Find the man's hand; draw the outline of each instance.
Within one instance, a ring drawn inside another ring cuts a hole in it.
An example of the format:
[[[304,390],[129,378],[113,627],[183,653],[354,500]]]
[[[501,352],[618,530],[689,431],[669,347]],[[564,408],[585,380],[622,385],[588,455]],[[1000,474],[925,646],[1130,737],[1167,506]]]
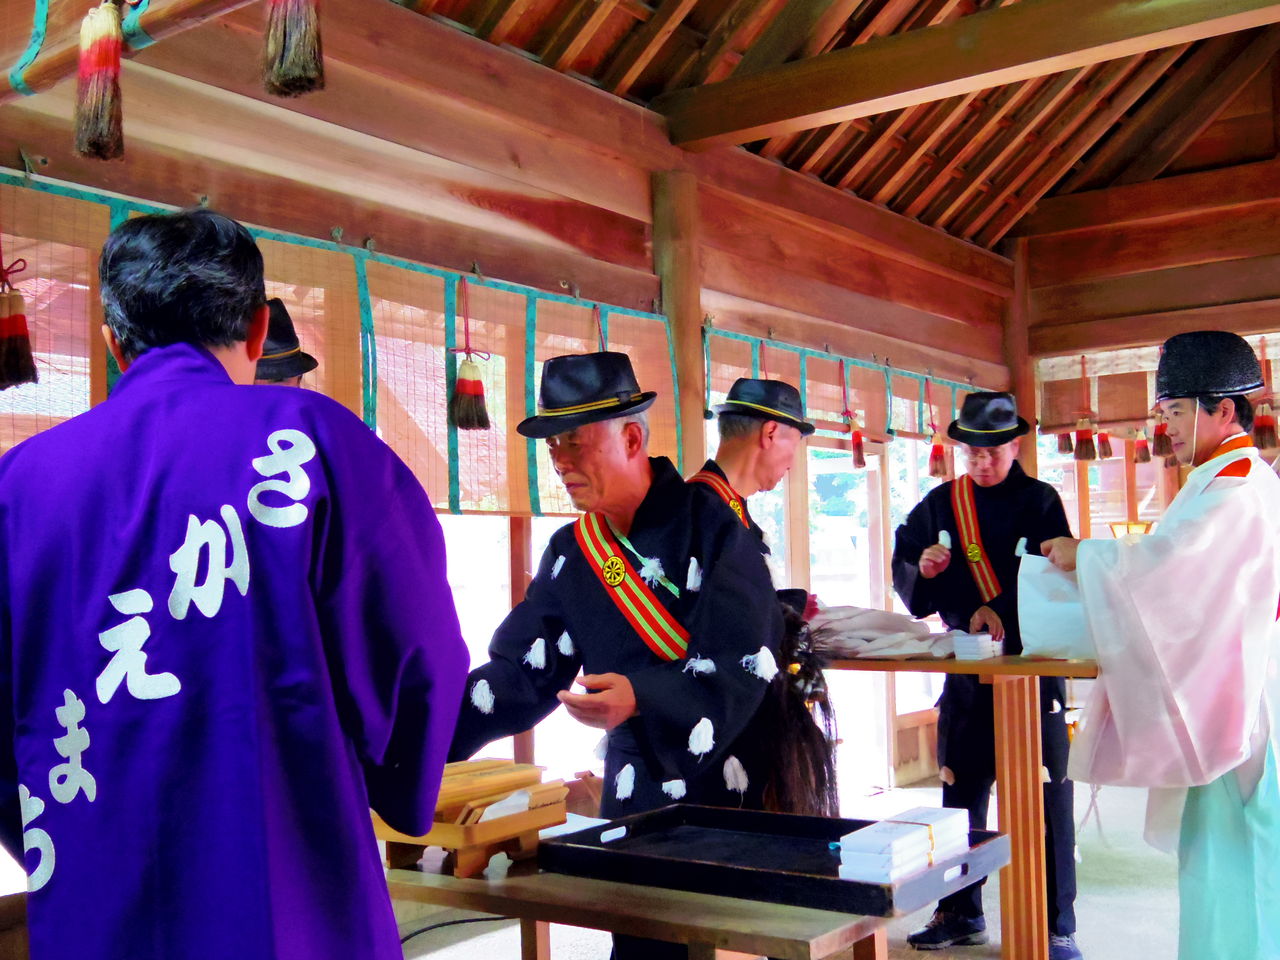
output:
[[[584,675],[577,679],[577,684],[596,692],[581,694],[576,694],[565,691],[558,692],[558,697],[573,718],[589,726],[610,730],[627,720],[636,713],[636,701],[632,684],[625,675],[614,673],[597,675]]]
[[[1065,571],[1069,572],[1075,570],[1079,540],[1067,537],[1058,537],[1041,543],[1041,552],[1043,556],[1056,566]]]
[[[926,579],[931,579],[939,575],[948,567],[952,552],[947,548],[939,544],[934,544],[925,549],[921,555],[919,563],[920,575]]]
[[[972,616],[969,627],[969,633],[975,633],[986,632],[991,634],[993,640],[1000,642],[1004,640],[1005,632],[1001,618],[988,606],[983,605]]]

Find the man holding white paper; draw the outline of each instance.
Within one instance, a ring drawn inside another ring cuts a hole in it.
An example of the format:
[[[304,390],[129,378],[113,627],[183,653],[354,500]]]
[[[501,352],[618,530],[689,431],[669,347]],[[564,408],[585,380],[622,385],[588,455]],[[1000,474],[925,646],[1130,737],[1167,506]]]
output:
[[[1264,386],[1261,368],[1249,344],[1234,333],[1203,331],[1177,335],[1165,342],[1156,376],[1157,401],[1178,459],[1193,468],[1153,535],[1109,541],[1060,538],[1043,543],[1044,554],[1061,569],[1077,571],[1082,603],[1101,671],[1069,760],[1072,776],[1087,782],[1150,787],[1146,838],[1156,846],[1178,851],[1181,910],[1178,956],[1184,960],[1273,960],[1280,953],[1280,787],[1276,759],[1280,730],[1272,714],[1280,702],[1277,618],[1280,593],[1280,480],[1259,456],[1247,433],[1253,419],[1248,394]]]
[[[1029,431],[1010,394],[978,392],[966,396],[958,419],[948,426],[948,435],[962,447],[967,473],[930,491],[897,530],[892,564],[895,588],[914,617],[937,613],[950,629],[987,632],[1004,641],[1006,654],[1021,652],[1017,607],[1017,578],[1023,547],[1071,533],[1060,499],[1053,487],[1026,475],[1015,460],[1021,437]],[[1045,786],[1047,908],[1050,960],[1076,960],[1074,900],[1076,891],[1074,852],[1073,786],[1066,776],[1068,741],[1064,717],[1065,685],[1061,677],[1041,680],[1042,751],[1047,775]],[[939,704],[938,760],[941,768],[944,806],[967,809],[973,829],[985,829],[995,772],[993,699],[991,689],[974,676],[948,675]],[[987,943],[980,882],[941,900],[930,924],[907,939],[914,948],[928,950]]]

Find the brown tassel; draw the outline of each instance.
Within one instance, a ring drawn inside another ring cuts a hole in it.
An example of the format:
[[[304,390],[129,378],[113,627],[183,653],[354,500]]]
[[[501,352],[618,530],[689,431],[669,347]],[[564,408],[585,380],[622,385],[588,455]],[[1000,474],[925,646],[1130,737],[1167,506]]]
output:
[[[292,97],[324,88],[325,82],[319,16],[315,0],[269,0],[268,19],[265,35],[264,83],[268,92],[281,97]]]
[[[932,439],[930,454],[928,464],[928,472],[930,477],[945,479],[948,475],[948,469],[942,439],[939,435],[935,434]]]
[[[107,160],[123,156],[122,109],[119,82],[121,63],[122,33],[119,7],[111,0],[106,1],[89,12],[81,22],[78,83],[75,107],[76,149],[80,155]]]
[[[1092,461],[1097,459],[1097,450],[1094,442],[1092,429],[1087,418],[1078,421],[1075,433],[1075,442],[1074,459],[1078,461]]]
[[[448,406],[448,419],[450,424],[461,430],[489,430],[490,424],[485,402],[484,389],[478,365],[468,357],[459,366],[454,391]]]
[[[1099,459],[1107,459],[1113,457],[1113,450],[1108,432],[1100,431],[1097,435],[1097,450]]]
[[[866,463],[864,451],[864,441],[862,432],[855,422],[852,426],[851,448],[853,464],[855,469],[862,469],[866,467]]]
[[[1173,456],[1172,442],[1167,435],[1167,423],[1162,421],[1155,424],[1152,452],[1153,456],[1169,458]]]
[[[1135,443],[1134,457],[1135,463],[1146,463],[1150,462],[1152,458],[1149,444],[1144,432],[1139,431],[1136,438]]]
[[[25,383],[38,383],[38,376],[31,347],[23,297],[15,290],[0,294],[0,390]]]
[[[1072,441],[1072,437],[1070,432],[1057,434],[1057,441],[1058,453],[1062,455],[1069,455],[1073,453],[1074,449]]]
[[[1254,443],[1261,449],[1273,449],[1277,447],[1277,441],[1276,418],[1270,403],[1264,401],[1259,405],[1254,418],[1253,431]]]
[[[1164,458],[1164,467],[1167,469],[1175,468],[1179,465],[1176,456],[1172,455]]]

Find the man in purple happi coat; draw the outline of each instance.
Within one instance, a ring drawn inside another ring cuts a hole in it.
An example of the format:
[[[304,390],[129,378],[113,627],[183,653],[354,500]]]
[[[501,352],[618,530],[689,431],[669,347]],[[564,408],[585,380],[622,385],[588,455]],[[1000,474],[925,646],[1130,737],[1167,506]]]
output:
[[[0,459],[0,837],[28,869],[31,956],[132,960],[399,959],[402,954],[368,810],[410,835],[428,830],[468,664],[446,578],[443,538],[427,497],[409,469],[352,414],[317,392],[251,385],[267,326],[262,258],[247,230],[227,218],[202,210],[129,220],[109,237],[99,264],[109,346],[125,372],[108,401],[27,441]]]

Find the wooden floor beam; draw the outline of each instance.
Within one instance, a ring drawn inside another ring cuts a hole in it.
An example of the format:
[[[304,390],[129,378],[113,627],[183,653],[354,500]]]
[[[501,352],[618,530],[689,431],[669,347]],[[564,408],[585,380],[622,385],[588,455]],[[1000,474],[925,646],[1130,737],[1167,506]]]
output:
[[[1280,21],[1280,3],[1263,0],[1073,0],[1028,0],[1008,7],[981,12],[935,28],[914,31],[836,51],[755,74],[669,95],[659,105],[670,121],[672,141],[687,148],[704,149],[720,143],[743,143],[785,133],[872,115],[1104,61],[1121,58]]]

